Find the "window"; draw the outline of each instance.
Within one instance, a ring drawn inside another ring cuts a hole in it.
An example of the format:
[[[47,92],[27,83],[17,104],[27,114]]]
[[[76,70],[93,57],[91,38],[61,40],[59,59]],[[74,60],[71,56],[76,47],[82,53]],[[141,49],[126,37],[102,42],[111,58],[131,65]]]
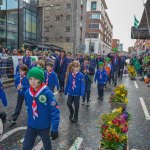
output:
[[[45,32],[49,32],[49,27],[45,27],[44,33]]]
[[[25,0],[23,1],[30,4],[30,0]]]
[[[66,32],[70,32],[70,27],[68,25],[66,28]]]
[[[101,14],[99,13],[93,13],[90,15],[90,19],[101,19]]]
[[[86,33],[86,38],[99,38],[99,34],[97,33],[88,33],[87,35]]]
[[[70,21],[71,17],[72,16],[68,15],[66,17],[66,21]]]
[[[89,28],[94,29],[99,29],[99,24],[89,24]]]
[[[71,4],[66,4],[66,8],[69,9],[71,8]]]
[[[92,1],[91,4],[91,10],[96,10],[97,6],[97,2],[96,1]]]
[[[56,21],[59,21],[60,20],[60,16],[56,16]]]
[[[68,36],[66,39],[66,42],[70,42],[70,38]]]

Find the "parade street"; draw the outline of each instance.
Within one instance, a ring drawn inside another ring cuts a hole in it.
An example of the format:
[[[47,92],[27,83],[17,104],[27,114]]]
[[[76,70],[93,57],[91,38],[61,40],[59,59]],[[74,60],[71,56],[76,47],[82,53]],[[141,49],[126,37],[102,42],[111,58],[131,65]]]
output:
[[[67,97],[62,94],[55,92],[56,97],[60,106],[61,113],[61,117],[59,137],[54,143],[52,140],[52,150],[72,150],[80,148],[84,150],[98,150],[99,144],[101,138],[99,132],[99,128],[97,127],[98,123],[97,123],[100,118],[100,115],[105,112],[110,112],[110,107],[109,100],[110,94],[115,87],[111,85],[107,85],[105,89],[104,100],[98,100],[97,89],[94,83],[92,85],[90,106],[82,105],[80,103],[79,119],[78,123],[74,124],[70,123],[68,117],[69,112],[67,107],[66,102]],[[120,78],[118,84],[123,84],[127,87],[128,91],[128,96],[129,102],[127,108],[128,112],[130,112],[132,116],[131,120],[128,134],[129,138],[128,143],[128,150],[150,150],[150,134],[149,130],[150,126],[150,90],[143,82],[139,81],[138,76],[136,81],[130,80],[128,76],[124,76],[122,80]],[[26,123],[27,117],[26,112],[25,105],[24,103],[22,111],[19,117],[17,125],[14,126],[9,128],[9,124],[8,120],[5,127],[5,131],[3,136],[0,140],[0,150],[21,150],[24,136],[26,128]],[[5,90],[8,100],[9,106],[5,109],[1,107],[7,114],[7,120],[9,119],[15,108],[17,96],[15,87],[10,87]],[[39,137],[36,140],[34,150],[38,150],[43,149],[42,143]]]

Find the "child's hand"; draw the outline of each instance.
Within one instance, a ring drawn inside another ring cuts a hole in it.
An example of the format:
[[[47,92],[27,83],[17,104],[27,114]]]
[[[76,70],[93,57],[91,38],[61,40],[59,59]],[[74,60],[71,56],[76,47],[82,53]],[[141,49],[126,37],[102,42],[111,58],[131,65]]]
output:
[[[56,140],[58,137],[59,136],[58,131],[53,132],[55,131],[51,131],[51,134],[52,140]]]

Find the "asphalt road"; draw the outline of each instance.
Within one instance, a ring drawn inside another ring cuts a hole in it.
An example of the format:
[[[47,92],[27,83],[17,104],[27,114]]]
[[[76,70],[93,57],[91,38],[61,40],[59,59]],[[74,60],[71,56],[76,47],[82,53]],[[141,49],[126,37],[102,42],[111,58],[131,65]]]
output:
[[[52,142],[53,150],[68,150],[78,138],[77,145],[81,143],[82,150],[98,150],[100,138],[99,130],[97,127],[97,121],[102,113],[111,111],[110,106],[108,102],[110,94],[114,87],[109,84],[105,90],[105,94],[103,102],[97,99],[97,89],[95,84],[93,84],[92,87],[90,106],[80,105],[79,120],[78,124],[71,124],[68,119],[69,112],[67,107],[66,102],[67,97],[62,94],[56,94],[57,99],[59,104],[60,104],[61,116],[60,130],[59,135],[60,133],[59,139],[54,142]],[[128,77],[124,77],[121,81],[119,78],[119,84],[122,83],[126,85],[128,89],[129,95],[128,93],[129,103],[127,109],[132,115],[132,119],[130,123],[129,136],[129,149],[146,150],[150,150],[150,115],[149,117],[150,111],[150,88],[146,87],[146,85],[142,82],[137,79],[136,81],[131,81]],[[21,150],[26,127],[26,119],[27,119],[25,107],[23,105],[22,111],[19,117],[17,125],[13,127],[9,127],[9,123],[7,122],[3,139],[1,139],[0,144],[0,150]],[[9,119],[14,110],[16,103],[16,89],[13,87],[5,89],[9,103],[9,107],[5,108],[0,104],[1,111],[5,111],[7,114],[7,119]],[[39,137],[38,137],[35,143],[35,149],[38,150],[42,149],[42,144]]]

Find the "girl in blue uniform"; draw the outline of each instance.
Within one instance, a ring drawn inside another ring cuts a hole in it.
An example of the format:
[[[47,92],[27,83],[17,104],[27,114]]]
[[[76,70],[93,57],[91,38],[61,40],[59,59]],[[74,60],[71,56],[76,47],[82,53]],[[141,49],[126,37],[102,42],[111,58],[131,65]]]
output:
[[[77,61],[75,61],[71,63],[68,67],[66,83],[65,91],[65,95],[69,94],[68,95],[68,97],[67,104],[70,111],[70,114],[69,119],[72,123],[76,123],[78,120],[79,103],[80,97],[82,96],[83,98],[85,91],[84,77],[83,74],[79,71],[80,69],[80,63]],[[72,104],[74,103],[74,109],[72,105]]]

